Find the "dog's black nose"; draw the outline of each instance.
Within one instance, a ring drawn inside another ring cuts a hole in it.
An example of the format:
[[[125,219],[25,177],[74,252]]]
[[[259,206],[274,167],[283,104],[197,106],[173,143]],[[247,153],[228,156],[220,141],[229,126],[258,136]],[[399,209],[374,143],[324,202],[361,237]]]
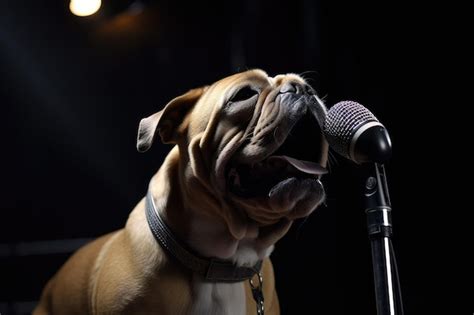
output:
[[[294,82],[287,82],[281,86],[280,90],[280,94],[288,93],[303,94],[314,94],[314,92],[312,88],[308,85]]]

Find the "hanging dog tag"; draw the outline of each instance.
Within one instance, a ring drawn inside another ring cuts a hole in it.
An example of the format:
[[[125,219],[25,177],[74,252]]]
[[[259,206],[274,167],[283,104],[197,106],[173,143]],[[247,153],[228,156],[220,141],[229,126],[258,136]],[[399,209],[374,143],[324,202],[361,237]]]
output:
[[[252,292],[253,297],[256,302],[257,311],[257,315],[264,315],[264,306],[263,285],[263,278],[260,272],[257,274],[258,278],[258,285],[255,285],[252,278],[249,280]]]

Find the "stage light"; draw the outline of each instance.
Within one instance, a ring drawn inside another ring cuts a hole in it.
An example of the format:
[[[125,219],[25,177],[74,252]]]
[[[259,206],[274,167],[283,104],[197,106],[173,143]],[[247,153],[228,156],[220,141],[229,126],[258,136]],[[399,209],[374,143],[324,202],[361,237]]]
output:
[[[98,11],[101,5],[101,0],[71,0],[69,5],[70,11],[74,14],[78,16],[88,16],[93,14]]]

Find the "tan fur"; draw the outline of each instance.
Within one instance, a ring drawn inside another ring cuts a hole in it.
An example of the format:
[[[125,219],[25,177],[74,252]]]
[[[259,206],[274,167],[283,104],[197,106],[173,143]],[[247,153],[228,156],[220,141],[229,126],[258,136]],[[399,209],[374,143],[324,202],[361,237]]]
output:
[[[299,76],[291,74],[270,78],[262,70],[252,70],[223,79],[208,87],[193,90],[173,100],[161,111],[143,120],[139,127],[138,150],[145,151],[150,147],[156,132],[163,142],[176,144],[152,179],[149,187],[158,210],[175,234],[203,255],[235,260],[240,264],[253,264],[255,259],[263,259],[264,290],[266,314],[279,314],[278,298],[276,293],[272,266],[268,256],[273,248],[273,244],[285,234],[291,224],[291,220],[281,220],[286,216],[290,217],[291,209],[277,209],[278,205],[267,200],[242,201],[228,195],[223,178],[223,169],[250,132],[244,126],[250,120],[262,119],[263,115],[275,115],[273,103],[280,87],[287,82],[306,83]],[[153,237],[146,221],[143,198],[131,213],[124,229],[106,235],[83,247],[71,257],[46,286],[34,315],[82,314],[189,314],[196,302],[196,276],[166,255]],[[259,98],[255,102],[254,115],[245,122],[224,116],[224,105],[229,96],[244,84],[251,84],[261,90]],[[257,314],[248,281],[236,285],[245,285],[246,314]],[[257,158],[262,148],[249,148],[250,154],[241,158]],[[313,209],[298,210],[299,217],[308,215]],[[323,153],[327,153],[327,147],[322,147]],[[255,220],[248,219],[252,214]]]

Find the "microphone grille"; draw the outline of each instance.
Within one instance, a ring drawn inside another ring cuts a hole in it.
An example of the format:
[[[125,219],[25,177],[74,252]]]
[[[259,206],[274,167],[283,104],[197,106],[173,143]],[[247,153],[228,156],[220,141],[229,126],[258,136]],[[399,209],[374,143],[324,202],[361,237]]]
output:
[[[378,122],[378,120],[369,110],[359,103],[352,101],[341,101],[330,108],[327,114],[323,129],[327,140],[331,147],[338,153],[350,159],[349,147],[354,133],[363,125],[370,121]]]

